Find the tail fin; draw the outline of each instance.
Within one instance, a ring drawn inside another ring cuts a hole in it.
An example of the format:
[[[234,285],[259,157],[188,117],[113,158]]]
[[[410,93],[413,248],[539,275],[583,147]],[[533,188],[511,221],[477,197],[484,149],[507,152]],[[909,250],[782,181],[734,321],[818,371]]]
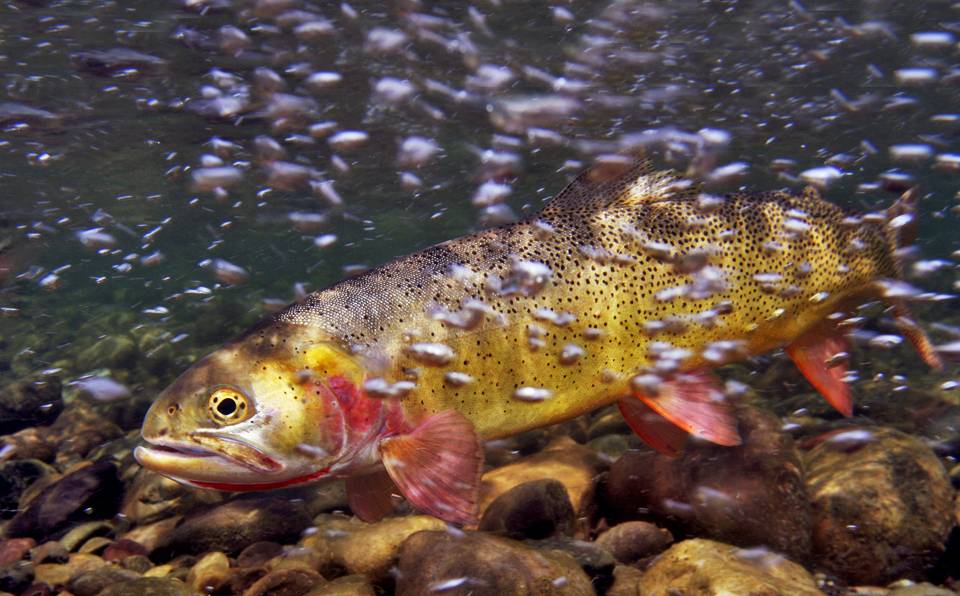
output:
[[[901,260],[905,252],[910,251],[916,241],[917,233],[916,208],[919,192],[915,186],[902,194],[885,212],[887,241],[894,259],[894,264],[898,277],[903,277]]]
[[[901,259],[912,248],[917,236],[916,205],[919,195],[916,187],[908,190],[886,210],[886,233],[897,276],[902,278],[904,274]],[[942,361],[926,334],[913,318],[906,300],[901,297],[889,297],[884,298],[893,308],[896,323],[900,331],[914,347],[925,362],[933,369],[940,370],[944,367]]]

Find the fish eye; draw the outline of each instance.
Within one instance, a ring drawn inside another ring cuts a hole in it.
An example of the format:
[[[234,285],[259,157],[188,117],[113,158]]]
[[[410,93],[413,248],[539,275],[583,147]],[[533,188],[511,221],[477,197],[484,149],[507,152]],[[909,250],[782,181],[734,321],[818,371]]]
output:
[[[219,424],[225,425],[237,423],[246,419],[250,413],[250,408],[247,397],[238,391],[228,388],[218,388],[208,397],[208,410],[211,419]]]

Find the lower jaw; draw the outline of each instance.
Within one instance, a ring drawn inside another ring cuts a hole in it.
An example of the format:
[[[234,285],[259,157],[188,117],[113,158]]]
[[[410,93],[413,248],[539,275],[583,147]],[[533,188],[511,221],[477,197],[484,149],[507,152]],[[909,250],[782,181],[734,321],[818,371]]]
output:
[[[294,486],[320,479],[328,475],[330,468],[325,468],[305,475],[269,482],[247,483],[241,483],[222,481],[181,480],[195,487],[201,488],[231,492],[247,492],[272,490]]]
[[[196,484],[200,482],[210,482],[229,481],[236,478],[249,477],[253,474],[267,474],[264,470],[257,469],[253,470],[229,458],[215,454],[211,454],[200,457],[193,457],[172,452],[158,450],[154,448],[140,446],[134,452],[135,458],[142,467],[187,484]]]

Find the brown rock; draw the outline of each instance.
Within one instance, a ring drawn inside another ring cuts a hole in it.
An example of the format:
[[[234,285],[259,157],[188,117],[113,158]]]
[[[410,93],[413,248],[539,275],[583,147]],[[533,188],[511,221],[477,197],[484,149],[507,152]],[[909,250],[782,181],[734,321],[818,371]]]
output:
[[[42,482],[55,476],[56,472],[52,467],[38,460],[18,459],[0,463],[0,520],[12,518],[18,510],[21,497],[28,489],[32,485],[37,482]]]
[[[60,470],[82,461],[98,446],[123,436],[123,432],[118,426],[95,411],[90,404],[75,401],[67,407],[63,411],[50,426],[27,428],[2,438],[6,457],[18,459],[34,459],[45,462],[54,461]]]
[[[956,596],[956,592],[943,588],[941,588],[926,582],[895,587],[889,592],[887,596]]]
[[[322,513],[330,512],[337,509],[342,510],[347,509],[349,506],[345,482],[342,480],[333,480],[314,486],[310,486],[308,491],[304,496],[306,500],[306,508],[309,516],[314,517]]]
[[[138,579],[140,574],[112,564],[107,564],[72,577],[68,584],[69,591],[76,596],[94,596],[106,588],[112,585]]]
[[[607,436],[621,434],[631,434],[632,432],[618,408],[616,406],[605,408],[593,416],[587,430],[587,439],[592,440]]]
[[[112,540],[104,536],[97,536],[90,539],[83,543],[78,550],[78,552],[97,554],[111,544]]]
[[[862,428],[833,433],[806,455],[808,475],[807,480],[814,511],[814,547],[819,563],[851,582],[881,584],[899,578],[920,578],[926,568],[935,562],[944,549],[948,534],[953,525],[953,492],[946,471],[934,453],[920,440],[895,430],[883,428]]]
[[[812,576],[802,567],[778,555],[762,549],[741,549],[734,546],[703,539],[695,539],[681,542],[668,549],[647,570],[637,585],[640,594],[748,594],[754,596],[801,596],[822,594]]]
[[[20,560],[37,544],[32,538],[16,538],[14,539],[0,540],[0,567]]]
[[[155,566],[142,573],[146,577],[157,577],[157,578],[169,576],[174,570],[174,566],[168,563]]]
[[[116,512],[122,490],[114,464],[108,461],[99,461],[71,472],[45,488],[21,511],[6,525],[5,532],[9,537],[32,537],[40,540],[62,530],[70,524],[90,519],[100,519],[111,516]]]
[[[24,590],[30,585],[34,578],[34,572],[33,565],[28,561],[15,561],[6,565],[0,566],[0,594],[15,593],[19,593]]]
[[[169,578],[145,577],[109,586],[102,591],[97,596],[196,596],[182,581]]]
[[[142,545],[134,541],[127,539],[121,539],[111,543],[104,551],[103,556],[104,560],[111,562],[119,562],[131,556],[140,555],[147,555],[149,551]]]
[[[266,541],[260,541],[252,544],[245,548],[237,557],[237,566],[242,567],[256,567],[261,566],[271,559],[281,554],[283,550],[283,546],[278,543]]]
[[[62,564],[50,563],[39,564],[35,566],[35,580],[39,583],[44,583],[54,587],[66,586],[71,579],[80,575],[97,569],[109,564],[96,555],[81,553],[70,554],[68,561]]]
[[[479,529],[517,539],[540,539],[559,534],[571,535],[574,526],[575,516],[568,494],[563,484],[554,479],[543,479],[526,482],[516,486],[494,499],[486,509],[479,524]]]
[[[175,516],[173,517],[135,528],[123,535],[122,539],[141,544],[149,554],[158,549],[166,547],[170,541],[175,528],[180,522],[183,516]]]
[[[366,577],[362,575],[348,575],[336,579],[328,583],[317,586],[310,590],[306,596],[376,596],[376,592]]]
[[[605,596],[641,596],[639,584],[643,576],[643,572],[629,565],[617,565],[614,571],[614,583],[606,592]]]
[[[325,581],[318,572],[302,569],[284,569],[270,572],[258,580],[244,592],[244,596],[263,596],[268,594],[272,596],[301,596]]]
[[[301,541],[302,546],[328,554],[332,562],[353,574],[362,574],[375,579],[385,577],[396,561],[401,544],[411,535],[422,530],[436,530],[445,528],[447,524],[436,518],[424,515],[386,518],[371,525],[352,517],[331,514],[322,514],[315,519],[316,531],[310,536]]]
[[[199,559],[191,568],[186,579],[186,584],[196,592],[205,593],[214,593],[220,590],[229,581],[231,576],[229,559],[223,552],[210,552]]]
[[[20,596],[53,596],[54,592],[50,587],[45,584],[39,583],[33,583],[20,593]]]
[[[569,439],[559,439],[552,443],[542,452],[525,457],[515,462],[485,473],[482,479],[479,509],[482,517],[493,501],[515,486],[535,480],[554,479],[559,481],[566,489],[577,520],[583,522],[583,526],[574,530],[579,533],[585,533],[589,520],[593,518],[596,511],[596,480],[607,467],[596,452]]]
[[[122,437],[124,433],[117,425],[98,414],[87,403],[75,402],[66,408],[63,412],[49,428],[49,435],[56,445],[57,451],[54,461],[60,469],[82,460],[94,448],[109,441]]]
[[[811,518],[799,455],[790,436],[782,432],[776,415],[748,406],[742,406],[738,408],[739,427],[743,444],[736,447],[724,447],[692,439],[688,441],[684,454],[679,458],[671,459],[648,450],[629,451],[613,464],[606,481],[604,499],[608,517],[633,520],[651,512],[677,521],[687,531],[744,546],[765,545],[800,559],[809,555]]]
[[[121,560],[120,563],[122,567],[141,574],[145,573],[154,567],[152,561],[144,555],[130,555]]]
[[[191,488],[148,470],[141,469],[136,474],[132,483],[125,493],[121,511],[131,522],[137,525],[146,524],[175,515],[188,512],[200,506],[218,503],[224,500],[220,492]]]
[[[510,539],[473,532],[459,534],[446,531],[424,531],[411,535],[400,549],[399,574],[396,589],[397,596],[417,596],[430,593],[461,594],[469,593],[475,596],[506,596],[534,594],[591,595],[595,593],[589,579],[570,555],[555,551],[536,551]]]
[[[230,501],[220,505],[186,514],[174,529],[167,547],[177,552],[200,553],[211,551],[220,551],[231,554],[239,553],[246,546],[259,541],[291,542],[297,539],[304,529],[310,525],[310,521],[299,503],[271,496],[259,496]]]
[[[586,445],[595,451],[604,459],[610,462],[614,462],[626,452],[632,448],[637,448],[633,443],[640,439],[634,439],[628,435],[614,434],[594,438],[588,441]]]
[[[329,568],[330,558],[322,551],[305,547],[285,547],[281,553],[267,561],[263,567],[270,571],[289,569],[303,569],[311,571],[317,571]]]
[[[0,438],[0,443],[7,457],[19,459],[31,459],[43,462],[52,462],[56,454],[56,444],[45,427],[30,427]]]
[[[7,435],[28,427],[45,425],[54,421],[64,408],[61,393],[61,381],[56,377],[42,377],[34,379],[25,379],[9,383],[0,389],[0,435]]]
[[[673,536],[668,530],[660,528],[653,524],[642,521],[630,521],[619,524],[599,535],[595,541],[598,546],[610,552],[617,561],[628,565],[637,563],[661,552],[673,542]]]
[[[541,552],[554,555],[565,554],[570,556],[590,578],[592,586],[598,591],[602,593],[613,584],[613,573],[616,566],[616,562],[610,553],[594,543],[563,536],[559,536],[541,540],[527,540],[524,544]]]
[[[31,549],[30,554],[31,561],[36,564],[45,563],[66,563],[69,559],[69,550],[63,546],[60,542],[51,540],[41,544]]]
[[[97,520],[76,525],[70,528],[59,540],[60,544],[64,546],[68,551],[77,551],[83,543],[89,539],[96,536],[102,536],[113,531],[113,526],[108,522]]]
[[[232,594],[243,594],[254,584],[268,573],[267,569],[260,567],[254,568],[235,568],[229,582],[229,585],[222,590],[222,592]]]

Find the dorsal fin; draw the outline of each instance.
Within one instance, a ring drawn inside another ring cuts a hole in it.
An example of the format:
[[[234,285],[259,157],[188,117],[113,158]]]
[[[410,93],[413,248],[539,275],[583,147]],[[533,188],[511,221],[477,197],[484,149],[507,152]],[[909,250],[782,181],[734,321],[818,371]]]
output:
[[[647,159],[626,159],[622,162],[615,161],[598,164],[580,174],[546,205],[541,215],[548,219],[552,216],[568,214],[572,211],[586,213],[598,211],[618,205],[631,206],[695,197],[699,188],[690,181],[682,178],[672,170],[656,171]]]
[[[822,201],[824,200],[820,191],[815,187],[811,185],[806,185],[802,190],[799,196],[799,198],[812,201]]]

